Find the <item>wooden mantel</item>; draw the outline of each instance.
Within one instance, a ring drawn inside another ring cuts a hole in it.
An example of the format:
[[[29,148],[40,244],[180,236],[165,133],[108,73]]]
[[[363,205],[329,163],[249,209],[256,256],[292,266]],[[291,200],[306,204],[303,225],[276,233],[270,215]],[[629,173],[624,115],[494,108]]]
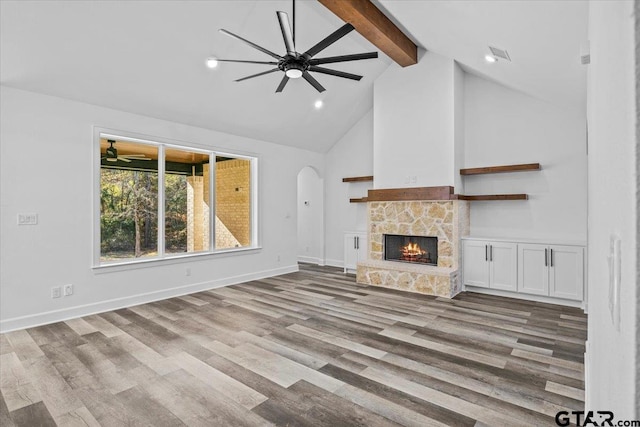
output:
[[[406,188],[384,189],[375,189],[369,190],[367,198],[354,199],[350,199],[350,203],[358,203],[382,201],[434,201],[453,200],[476,201],[496,201],[519,200],[528,200],[528,194],[505,194],[483,195],[463,195],[454,193],[454,187],[450,186],[438,186],[436,187],[420,187]]]
[[[454,188],[451,186],[440,186],[436,187],[419,187],[407,188],[385,189],[373,189],[368,191],[367,202],[378,201],[399,201],[422,200],[451,200],[455,199]]]

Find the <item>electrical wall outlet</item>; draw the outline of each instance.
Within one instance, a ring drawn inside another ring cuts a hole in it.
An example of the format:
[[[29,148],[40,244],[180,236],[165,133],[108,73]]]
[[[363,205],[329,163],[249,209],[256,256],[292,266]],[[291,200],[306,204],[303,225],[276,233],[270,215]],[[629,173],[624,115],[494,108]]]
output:
[[[73,285],[71,284],[67,284],[65,285],[64,286],[64,296],[69,296],[73,294]]]
[[[54,298],[60,298],[62,295],[62,290],[60,286],[56,286],[51,288],[51,297]]]

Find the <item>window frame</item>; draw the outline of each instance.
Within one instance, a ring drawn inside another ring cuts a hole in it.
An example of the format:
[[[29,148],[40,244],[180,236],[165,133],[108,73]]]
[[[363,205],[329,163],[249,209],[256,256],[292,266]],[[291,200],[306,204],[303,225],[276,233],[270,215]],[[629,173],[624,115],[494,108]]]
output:
[[[93,175],[92,185],[93,247],[92,268],[97,271],[102,270],[116,271],[162,264],[171,264],[210,256],[231,256],[254,252],[262,249],[260,241],[258,175],[260,156],[254,153],[228,151],[217,147],[122,131],[98,127],[93,127],[92,155]],[[150,258],[130,258],[114,261],[101,261],[101,160],[100,143],[102,137],[155,146],[158,150],[158,219],[157,256]],[[209,249],[190,253],[165,253],[165,240],[166,221],[165,214],[166,203],[165,186],[165,152],[166,148],[196,152],[209,155],[209,206],[211,206],[209,214]],[[250,211],[251,245],[237,248],[215,248],[216,186],[216,156],[229,157],[250,161]]]

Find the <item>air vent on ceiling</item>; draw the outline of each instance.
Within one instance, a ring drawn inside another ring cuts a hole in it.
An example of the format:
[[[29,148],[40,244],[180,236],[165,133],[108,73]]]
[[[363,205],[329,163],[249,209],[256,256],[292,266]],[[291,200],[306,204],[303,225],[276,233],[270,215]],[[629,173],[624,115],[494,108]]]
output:
[[[511,61],[510,57],[507,51],[502,49],[497,48],[489,45],[489,48],[492,53],[494,57],[500,58],[509,61]]]

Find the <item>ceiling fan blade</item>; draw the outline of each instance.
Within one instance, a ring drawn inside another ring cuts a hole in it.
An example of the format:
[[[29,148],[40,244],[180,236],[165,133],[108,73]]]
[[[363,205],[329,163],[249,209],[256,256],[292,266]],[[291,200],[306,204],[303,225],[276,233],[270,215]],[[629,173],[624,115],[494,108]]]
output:
[[[306,71],[304,71],[302,77],[314,87],[318,92],[322,92],[326,90],[321,84]]]
[[[336,70],[329,69],[322,67],[314,66],[310,66],[308,71],[311,71],[330,75],[359,81],[363,76],[357,75]]]
[[[277,59],[280,60],[281,58],[280,56],[256,44],[245,39],[226,30],[222,29],[218,30],[224,34],[241,41],[260,51]]]
[[[343,37],[354,29],[353,25],[347,23],[321,41],[311,48],[304,54],[308,57],[312,57],[329,46],[337,41]]]
[[[118,160],[130,163],[131,161],[131,160],[127,158],[122,156],[118,156],[117,159]]]
[[[119,156],[121,158],[125,158],[130,160],[143,161],[150,161],[151,159],[142,154],[136,154],[132,155],[125,155]]]
[[[370,52],[368,53],[355,54],[336,56],[323,58],[311,59],[308,64],[314,65],[341,62],[378,58],[378,52]]]
[[[293,38],[292,31],[287,13],[278,10],[277,15],[283,37],[286,50],[288,54],[294,56],[296,55],[295,46]]]
[[[281,93],[289,80],[289,77],[285,74],[282,79],[276,90],[276,93]]]
[[[235,82],[239,82],[242,81],[256,77],[274,72],[279,71],[281,70],[279,68],[275,68],[273,69],[252,75],[242,78],[235,80]]]
[[[277,65],[278,63],[279,62],[269,61],[261,61],[241,60],[233,60],[217,59],[218,62],[242,63],[256,64],[273,65]]]

